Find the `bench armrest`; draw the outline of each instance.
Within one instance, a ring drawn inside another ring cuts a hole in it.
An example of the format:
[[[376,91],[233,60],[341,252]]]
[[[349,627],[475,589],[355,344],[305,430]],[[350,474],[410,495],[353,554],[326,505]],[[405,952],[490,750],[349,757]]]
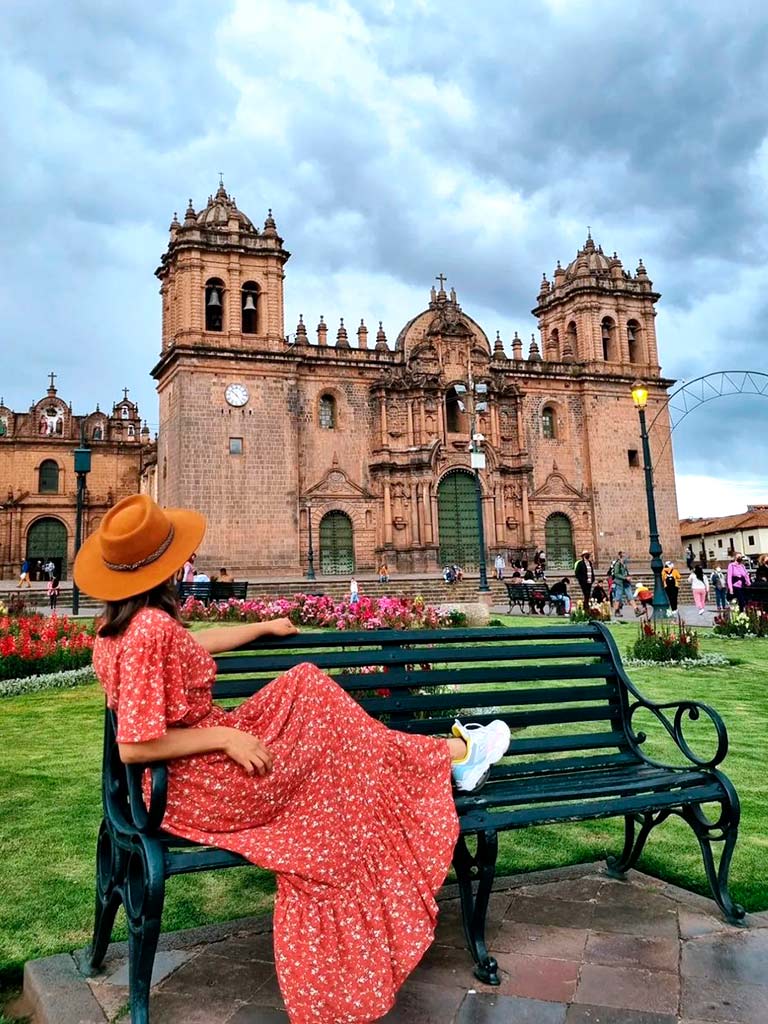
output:
[[[130,823],[139,833],[148,834],[156,832],[160,827],[166,810],[168,777],[167,766],[163,761],[147,764],[128,764],[124,766],[130,805]],[[150,781],[150,794],[149,807],[145,805],[142,785],[145,772],[148,772]]]
[[[631,698],[626,706],[625,733],[633,751],[646,762],[657,767],[672,768],[680,767],[656,760],[647,755],[641,747],[648,735],[641,731],[635,731],[633,724],[634,714],[641,709],[647,711],[661,724],[686,759],[700,769],[713,769],[725,759],[728,749],[728,735],[726,726],[719,714],[710,706],[702,702],[686,699],[661,703],[653,701],[642,694],[626,674],[615,641],[604,623],[595,623],[602,635],[612,654],[617,676]],[[708,757],[700,756],[686,739],[684,733],[687,721],[697,721],[703,714],[708,718],[714,728],[717,743],[714,753]],[[674,714],[670,716],[665,712],[673,710]]]
[[[632,722],[635,713],[639,708],[648,711],[657,719],[685,757],[698,768],[707,769],[714,768],[724,760],[728,750],[728,736],[725,724],[719,714],[710,706],[702,702],[691,700],[684,700],[660,703],[644,698],[631,683],[628,688],[636,699],[628,706],[627,735],[634,750],[645,761],[658,767],[678,767],[660,762],[648,756],[639,746],[645,742],[647,736],[643,731],[635,732]],[[686,721],[697,721],[703,714],[708,717],[715,731],[717,745],[713,754],[709,757],[700,756],[687,741],[684,734]],[[671,716],[664,713],[673,709],[675,713]]]

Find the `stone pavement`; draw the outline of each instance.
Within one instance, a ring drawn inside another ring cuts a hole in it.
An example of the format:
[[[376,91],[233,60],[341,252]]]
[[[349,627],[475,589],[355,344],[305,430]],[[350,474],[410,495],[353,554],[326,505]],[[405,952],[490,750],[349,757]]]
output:
[[[488,940],[501,968],[502,986],[493,989],[475,981],[463,942],[455,887],[445,888],[435,943],[403,987],[396,1004],[381,1024],[766,1024],[768,1020],[768,913],[751,915],[746,929],[725,925],[712,902],[632,871],[629,882],[611,881],[597,864],[499,880],[490,911]],[[246,919],[225,925],[162,936],[151,1003],[152,1024],[285,1024],[288,1019],[283,1009],[273,963],[269,919]],[[34,1010],[34,1024],[100,1024],[126,1021],[127,975],[124,943],[112,946],[103,972],[89,980],[77,969],[83,955],[52,957],[26,965],[25,985],[26,1011]]]

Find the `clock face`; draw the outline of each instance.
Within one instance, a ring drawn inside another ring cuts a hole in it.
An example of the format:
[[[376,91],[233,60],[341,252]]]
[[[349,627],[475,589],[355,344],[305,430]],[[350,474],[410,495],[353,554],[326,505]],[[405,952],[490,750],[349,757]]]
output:
[[[249,393],[247,388],[244,384],[234,383],[227,386],[225,393],[226,400],[231,406],[238,407],[244,406],[249,401]]]

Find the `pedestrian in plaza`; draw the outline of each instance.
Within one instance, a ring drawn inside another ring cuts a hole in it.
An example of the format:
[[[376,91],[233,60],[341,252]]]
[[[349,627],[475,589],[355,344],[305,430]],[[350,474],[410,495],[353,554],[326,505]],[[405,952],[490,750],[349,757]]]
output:
[[[678,600],[681,577],[679,572],[672,561],[667,561],[662,571],[662,583],[665,589],[669,603],[669,609],[667,613],[670,617],[678,611]]]
[[[195,570],[196,553],[192,552],[183,565],[183,571],[182,582],[186,583],[190,583],[194,582]]]
[[[652,601],[653,595],[651,589],[641,581],[638,581],[635,590],[635,599],[638,603],[642,614],[647,620],[650,616],[650,610],[652,607]]]
[[[388,583],[390,578],[389,569],[386,560],[382,560],[378,570],[379,580],[380,583]]]
[[[712,571],[710,578],[710,587],[714,590],[716,607],[716,611],[725,610],[728,604],[727,599],[727,592],[726,577],[718,563],[716,563]]]
[[[556,607],[558,615],[564,615],[569,613],[571,608],[571,600],[568,591],[568,578],[564,576],[561,580],[552,585],[549,589],[550,596]],[[585,605],[585,608],[589,606]]]
[[[17,584],[17,589],[21,589],[25,586],[31,589],[30,574],[30,565],[29,560],[25,558],[21,565],[19,580]]]
[[[359,603],[359,587],[357,581],[353,576],[350,581],[350,604],[353,605]]]
[[[607,579],[605,588],[599,581],[595,583],[588,599],[588,603],[602,604],[608,602],[611,588],[611,581]]]
[[[168,582],[203,536],[205,517],[191,510],[162,509],[146,495],[133,495],[112,506],[78,553],[73,574],[81,591],[106,602],[93,650],[93,666],[117,720],[118,756],[128,764],[167,763],[167,807],[162,826],[165,832],[199,843],[232,851],[278,875],[273,921],[274,961],[289,1020],[303,1024],[377,1020],[391,1009],[398,990],[433,941],[438,908],[435,898],[450,867],[459,830],[452,788],[470,792],[483,782],[492,764],[507,754],[511,732],[501,720],[483,726],[455,722],[450,738],[401,733],[372,718],[338,684],[312,664],[302,663],[282,674],[231,711],[213,704],[211,692],[217,670],[212,656],[272,637],[290,637],[298,631],[287,618],[193,631],[183,628],[173,585]]]
[[[54,612],[56,611],[59,594],[59,580],[54,576],[48,583],[47,588],[47,592],[49,603],[49,608]]]
[[[494,567],[496,579],[503,580],[504,576],[504,572],[506,564],[504,556],[501,552],[498,552],[494,560]]]
[[[687,568],[692,571],[694,566],[695,556],[694,551],[691,544],[689,543],[686,549],[685,554],[685,560]]]
[[[688,580],[691,586],[694,602],[699,615],[703,615],[706,607],[706,602],[709,596],[709,583],[704,575],[703,570],[700,566],[695,566],[689,575]]]
[[[49,581],[54,577],[56,570],[55,563],[49,558],[44,564],[43,569],[46,576]]]
[[[225,583],[231,583],[235,582],[234,577],[229,574],[226,567],[221,567],[218,578],[218,582]]]
[[[582,591],[584,608],[588,609],[593,586],[595,581],[595,573],[591,558],[590,552],[585,550],[575,564],[574,571],[577,581]]]
[[[621,550],[617,557],[612,564],[614,617],[621,621],[623,605],[627,604],[632,608],[636,616],[642,614],[634,598],[634,588],[630,574],[628,559]]]
[[[727,572],[727,587],[729,592],[737,602],[739,611],[743,613],[746,603],[746,597],[744,593],[745,588],[751,587],[751,579],[748,571],[743,564],[743,559],[741,553],[735,553],[733,560],[729,564]]]
[[[210,583],[210,576],[204,571],[201,569],[195,571],[193,577],[192,582],[197,584],[200,583]]]
[[[768,586],[768,555],[760,555],[758,559],[755,574],[754,584],[757,586]]]

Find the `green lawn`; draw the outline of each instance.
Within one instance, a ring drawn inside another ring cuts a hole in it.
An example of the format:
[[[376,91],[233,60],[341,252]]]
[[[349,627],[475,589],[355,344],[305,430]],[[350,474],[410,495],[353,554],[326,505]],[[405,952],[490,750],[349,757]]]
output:
[[[0,865],[0,981],[16,982],[24,960],[82,946],[88,942],[92,916],[94,843],[100,817],[99,784],[103,704],[97,685],[5,699],[0,704],[0,818],[4,825]],[[648,695],[662,701],[692,696],[716,706],[729,726],[731,751],[724,767],[738,788],[743,803],[743,826],[732,869],[732,895],[752,910],[768,908],[768,813],[761,799],[768,763],[765,751],[768,732],[768,646],[765,642],[704,640],[703,650],[721,652],[740,661],[736,667],[687,671],[672,669],[635,669],[629,674]],[[268,910],[274,889],[271,875],[249,869],[175,878],[169,882],[163,929],[171,930]],[[620,848],[623,828],[620,820],[524,830],[501,838],[501,872],[505,873],[599,859]],[[687,827],[674,820],[664,824],[650,837],[640,868],[697,891],[707,892],[697,844]],[[633,626],[613,627],[623,653],[634,632]],[[657,741],[659,731],[651,731],[651,742]]]

